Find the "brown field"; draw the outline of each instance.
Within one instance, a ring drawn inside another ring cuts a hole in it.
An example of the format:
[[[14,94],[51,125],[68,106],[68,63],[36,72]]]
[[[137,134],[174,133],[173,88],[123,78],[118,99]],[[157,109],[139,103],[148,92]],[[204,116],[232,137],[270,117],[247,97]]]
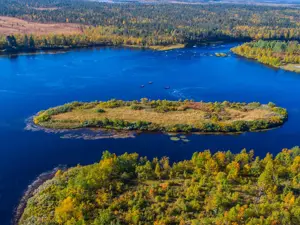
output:
[[[30,22],[16,18],[12,17],[8,17],[0,16],[0,35],[22,34],[72,34],[81,33],[82,31],[82,25],[69,23],[44,24],[40,23]]]
[[[112,100],[105,102],[74,102],[41,111],[33,118],[33,122],[42,127],[58,129],[70,129],[86,127],[95,128],[101,127],[111,129],[130,129],[154,131],[179,132],[195,132],[199,131],[208,132],[238,132],[248,130],[252,131],[270,128],[281,125],[287,120],[287,113],[285,109],[278,107],[273,103],[265,105],[256,102],[250,103],[220,102],[208,103],[187,101],[172,101],[162,100],[152,101],[144,98],[139,101],[130,101]]]
[[[201,110],[192,110],[192,109],[184,111],[173,111],[165,113],[161,113],[153,111],[147,110],[133,110],[128,107],[120,107],[118,108],[106,108],[104,113],[97,113],[95,108],[91,109],[77,109],[70,112],[60,114],[52,116],[52,121],[61,121],[68,120],[77,121],[80,123],[86,120],[91,120],[93,119],[102,120],[106,118],[113,119],[117,119],[126,121],[131,122],[135,122],[138,120],[151,122],[156,124],[165,125],[187,124],[190,125],[199,125],[203,122],[208,122],[212,119],[205,119],[205,112]],[[248,112],[242,112],[238,110],[230,109],[226,109],[226,112],[230,115],[231,119],[227,120],[226,123],[230,123],[234,121],[242,120],[247,121],[252,121],[261,119],[265,119],[270,117],[270,111],[263,109],[255,109]]]

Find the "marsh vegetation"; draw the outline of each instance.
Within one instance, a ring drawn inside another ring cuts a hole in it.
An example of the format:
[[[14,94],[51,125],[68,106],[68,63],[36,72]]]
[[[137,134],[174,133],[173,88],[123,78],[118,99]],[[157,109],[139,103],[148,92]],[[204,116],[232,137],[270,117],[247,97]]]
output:
[[[287,111],[279,107],[272,103],[265,105],[255,102],[247,104],[243,103],[217,102],[212,103],[196,102],[190,100],[180,101],[156,100],[149,100],[145,98],[140,101],[132,101],[112,100],[104,102],[98,101],[88,103],[80,102],[75,102],[52,108],[38,113],[34,118],[34,123],[43,127],[58,129],[69,129],[89,127],[90,128],[104,128],[122,130],[157,131],[168,132],[240,132],[261,130],[279,126],[283,124],[287,118]]]

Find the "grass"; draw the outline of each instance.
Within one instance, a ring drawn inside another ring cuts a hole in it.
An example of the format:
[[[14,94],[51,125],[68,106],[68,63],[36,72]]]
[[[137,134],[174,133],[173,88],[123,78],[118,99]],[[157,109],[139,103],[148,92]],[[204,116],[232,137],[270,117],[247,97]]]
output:
[[[170,140],[173,141],[177,141],[175,142],[180,141],[180,138],[176,137],[175,137],[171,137]]]
[[[124,44],[120,46],[126,47],[140,49],[151,49],[157,51],[165,51],[177,49],[185,48],[185,44],[174,44],[165,46],[161,45],[148,46],[136,45],[132,45]]]
[[[65,121],[69,120],[73,121],[77,121],[80,123],[86,120],[90,120],[94,119],[101,120],[107,118],[115,120],[116,119],[132,122],[139,120],[144,121],[148,121],[152,123],[167,125],[183,124],[194,125],[200,125],[204,121],[208,122],[212,120],[205,118],[206,113],[201,110],[195,110],[191,109],[183,111],[175,111],[160,113],[161,112],[156,112],[150,109],[140,110],[133,110],[129,107],[120,107],[118,108],[112,108],[106,109],[104,113],[98,113],[94,108],[90,109],[84,109],[74,110],[70,112],[55,115],[51,118],[56,121]],[[239,120],[250,121],[258,119],[262,119],[267,118],[270,113],[269,110],[263,109],[257,109],[247,112],[242,112],[238,110],[230,109],[226,109],[224,113],[228,113],[230,118],[230,119],[223,121],[228,123]]]
[[[185,46],[185,44],[173,44],[175,45],[161,46],[149,46],[149,48],[155,50],[160,51],[164,51],[177,49],[184,48]]]
[[[229,56],[225,53],[216,53],[214,54],[218,57],[226,57]]]
[[[285,65],[281,67],[282,69],[294,72],[300,73],[300,64],[288,64],[286,65]]]
[[[0,16],[0,34],[4,35],[19,34],[38,34],[42,35],[51,34],[63,34],[67,35],[74,34],[78,34],[82,33],[81,28],[85,26],[83,26],[79,24],[67,23],[43,23],[31,22],[16,18],[12,17]]]
[[[287,113],[284,109],[271,105],[262,105],[258,103],[252,103],[248,104],[242,103],[209,103],[185,101],[167,101],[125,102],[116,100],[112,100],[107,102],[77,103],[71,103],[44,111],[41,111],[38,115],[34,117],[34,122],[43,127],[59,129],[68,129],[84,127],[98,127],[115,129],[161,131],[169,132],[186,131],[225,131],[223,132],[240,131],[243,129],[257,130],[281,125],[287,117]],[[263,122],[263,125],[260,123],[256,126],[255,122]],[[244,127],[249,126],[247,129]]]

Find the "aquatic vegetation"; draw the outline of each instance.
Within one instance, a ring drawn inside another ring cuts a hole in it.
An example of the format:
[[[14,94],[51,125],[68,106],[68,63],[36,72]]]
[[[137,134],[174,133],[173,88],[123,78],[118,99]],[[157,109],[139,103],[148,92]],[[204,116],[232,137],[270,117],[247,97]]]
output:
[[[170,140],[177,142],[182,141],[180,142],[185,142],[186,143],[190,141],[190,140],[187,139],[185,135],[180,135],[179,137],[177,136],[172,136],[171,135]]]
[[[177,137],[170,137],[170,140],[173,141],[180,141],[181,139]]]
[[[216,53],[214,54],[218,57],[226,57],[229,56],[225,53]]]
[[[91,128],[103,128],[119,130],[137,130],[141,131],[180,132],[240,132],[261,130],[280,126],[286,121],[288,115],[286,109],[278,107],[273,103],[265,105],[258,103],[248,103],[226,102],[196,102],[189,100],[182,101],[150,100],[145,98],[140,101],[132,101],[112,100],[104,102],[90,102],[92,103],[76,102],[70,103],[39,112],[33,119],[34,123],[42,127],[58,129]],[[105,111],[99,114],[98,109]],[[186,139],[184,135],[181,139]]]
[[[58,170],[53,178],[45,182],[35,190],[28,200],[18,225],[64,224],[183,224],[261,224],[262,220],[264,224],[300,224],[300,184],[299,180],[300,164],[300,150],[298,146],[292,149],[284,149],[274,157],[269,153],[263,158],[255,157],[254,152],[243,150],[239,154],[234,154],[229,151],[225,152],[220,151],[213,154],[208,150],[201,152],[195,152],[190,160],[181,161],[171,164],[167,157],[150,160],[135,153],[117,156],[107,151],[103,153],[101,161],[94,164],[85,166],[77,166],[64,171]]]
[[[158,46],[151,46],[148,48],[155,50],[161,51],[165,51],[177,49],[184,48],[185,46],[185,44],[180,44],[181,43],[177,44],[174,44],[166,46],[160,46],[162,45]]]

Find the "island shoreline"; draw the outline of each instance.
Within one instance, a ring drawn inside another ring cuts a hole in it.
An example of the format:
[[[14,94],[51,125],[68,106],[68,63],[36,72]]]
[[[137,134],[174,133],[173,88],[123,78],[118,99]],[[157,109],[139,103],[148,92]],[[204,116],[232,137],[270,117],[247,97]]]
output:
[[[190,48],[196,45],[198,46],[213,45],[217,45],[235,43],[242,43],[253,40],[249,38],[238,38],[236,39],[231,39],[213,40],[193,41],[163,46],[150,46],[128,45],[124,45],[102,44],[93,44],[82,46],[72,46],[50,47],[46,47],[26,49],[22,48],[23,49],[0,49],[0,56],[18,56],[24,54],[47,54],[52,53],[58,51],[59,54],[61,51],[66,52],[80,50],[86,50],[84,49],[91,50],[101,48],[117,48],[115,49],[121,48],[128,49],[143,50],[164,51],[175,50],[179,49]]]
[[[149,101],[144,99],[140,102],[136,101],[132,101],[112,100],[104,102],[74,102],[41,111],[33,117],[32,122],[34,125],[43,129],[49,129],[55,131],[66,130],[89,129],[93,129],[134,132],[138,133],[147,132],[156,133],[217,134],[238,134],[246,132],[262,131],[280,127],[288,120],[288,114],[286,109],[277,106],[272,103],[265,105],[258,103],[243,103],[217,102],[213,103],[193,102],[188,100],[182,101],[169,101],[165,100]]]
[[[236,46],[230,49],[233,54],[242,58],[257,62],[270,68],[275,69],[298,73],[300,73],[300,61],[299,54],[296,49],[297,49],[298,41],[288,42],[279,40],[275,40],[269,41],[260,40],[258,41],[246,42],[241,45]],[[295,45],[294,49],[291,47],[289,51],[286,49],[291,45]]]
[[[24,192],[19,202],[14,211],[12,221],[11,219],[11,224],[14,225],[18,225],[19,221],[21,218],[27,205],[27,201],[33,196],[34,196],[34,192],[46,182],[49,180],[50,180],[55,176],[56,172],[60,170],[64,171],[68,170],[66,166],[59,166],[57,167],[56,167],[50,171],[45,172],[40,174],[31,184],[29,184],[27,188]]]

